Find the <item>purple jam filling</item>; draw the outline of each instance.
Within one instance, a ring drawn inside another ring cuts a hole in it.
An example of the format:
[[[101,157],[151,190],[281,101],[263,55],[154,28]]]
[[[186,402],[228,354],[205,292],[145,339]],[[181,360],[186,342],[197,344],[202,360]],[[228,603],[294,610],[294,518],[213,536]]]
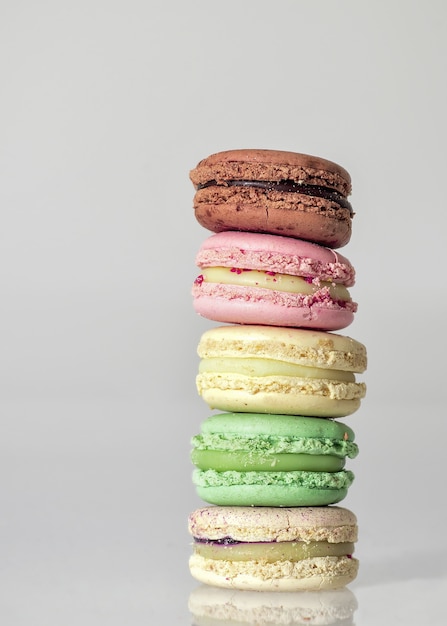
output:
[[[226,537],[214,540],[209,539],[205,538],[194,537],[194,542],[197,543],[203,544],[222,545],[232,545],[244,543],[244,542],[239,541],[235,540],[230,537]]]

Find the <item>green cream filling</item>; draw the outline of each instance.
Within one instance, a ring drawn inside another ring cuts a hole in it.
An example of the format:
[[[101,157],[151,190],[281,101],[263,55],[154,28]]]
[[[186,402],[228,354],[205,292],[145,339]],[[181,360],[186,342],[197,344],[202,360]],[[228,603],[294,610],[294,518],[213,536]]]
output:
[[[228,284],[233,285],[267,289],[298,294],[312,295],[322,288],[327,288],[332,299],[339,300],[350,301],[351,299],[349,292],[343,285],[331,282],[319,281],[316,283],[308,282],[301,277],[285,274],[256,270],[251,270],[235,268],[216,267],[202,269],[201,274],[205,282],[212,283]]]
[[[354,544],[350,542],[338,543],[331,543],[323,541],[306,543],[290,541],[286,542],[246,543],[240,543],[224,545],[209,543],[194,543],[194,552],[206,559],[240,561],[259,561],[271,563],[285,560],[294,562],[310,558],[332,556],[338,557],[350,555],[354,552]]]
[[[199,373],[209,372],[216,373],[235,373],[251,377],[278,376],[288,376],[300,378],[310,378],[341,381],[346,382],[355,382],[355,377],[353,373],[345,371],[305,366],[278,360],[265,358],[221,357],[210,358],[202,359],[199,364]]]
[[[245,451],[231,452],[211,450],[202,450],[194,449],[191,454],[191,458],[194,465],[202,470],[212,469],[218,471],[227,471],[231,470],[240,471],[313,471],[335,472],[343,469],[345,463],[344,459],[328,455],[300,454],[281,453],[277,454],[248,453]]]

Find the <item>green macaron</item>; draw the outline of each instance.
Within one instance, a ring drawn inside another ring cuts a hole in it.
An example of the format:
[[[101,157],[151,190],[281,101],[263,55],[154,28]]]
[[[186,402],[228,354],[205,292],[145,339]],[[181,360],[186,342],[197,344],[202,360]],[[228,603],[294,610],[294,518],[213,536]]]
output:
[[[196,468],[192,476],[198,494],[206,503],[223,505],[284,506],[316,506],[337,503],[345,497],[354,477],[351,471],[344,469],[346,458],[354,458],[358,453],[358,448],[354,441],[354,432],[343,423],[327,419],[286,415],[223,413],[211,417],[203,422],[200,434],[193,437],[191,458]]]

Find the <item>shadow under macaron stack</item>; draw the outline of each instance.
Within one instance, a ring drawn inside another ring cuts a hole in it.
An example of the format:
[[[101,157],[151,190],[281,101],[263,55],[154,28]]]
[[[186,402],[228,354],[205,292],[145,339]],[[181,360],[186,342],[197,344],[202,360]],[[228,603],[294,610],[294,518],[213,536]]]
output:
[[[335,505],[344,499],[355,475],[344,464],[358,454],[353,430],[339,420],[356,412],[367,389],[355,377],[366,369],[366,347],[338,331],[352,323],[357,307],[349,292],[355,281],[355,271],[348,260],[336,251],[350,240],[353,212],[347,198],[351,191],[350,174],[331,161],[297,153],[268,150],[235,150],[214,154],[200,162],[190,175],[196,190],[194,201],[195,215],[201,225],[213,232],[202,245],[195,260],[201,271],[193,286],[194,309],[202,316],[222,325],[206,330],[199,341],[198,392],[211,409],[220,411],[206,419],[192,441],[193,480],[199,496],[209,505],[190,514],[189,529],[195,541],[189,567],[193,576],[203,583],[235,589],[284,591],[341,588],[354,579],[359,564],[352,554],[358,531],[354,513]]]

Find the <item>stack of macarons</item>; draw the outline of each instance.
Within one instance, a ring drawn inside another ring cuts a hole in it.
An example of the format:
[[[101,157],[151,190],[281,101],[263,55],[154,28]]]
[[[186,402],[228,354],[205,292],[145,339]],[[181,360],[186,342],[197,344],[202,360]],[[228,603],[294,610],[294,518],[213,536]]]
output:
[[[348,197],[352,189],[349,173],[329,160],[291,152],[267,150],[234,150],[215,154],[201,161],[189,174],[196,190],[194,201],[195,215],[200,225],[213,232],[202,244],[195,260],[200,270],[192,288],[194,308],[202,316],[220,324],[204,332],[197,348],[200,359],[197,390],[210,409],[220,411],[206,419],[192,441],[193,480],[199,496],[209,505],[190,514],[189,529],[195,541],[189,569],[197,580],[214,586],[248,590],[310,590],[342,587],[355,578],[359,564],[352,555],[358,532],[354,513],[337,505],[345,497],[355,475],[344,465],[358,453],[353,430],[339,420],[358,410],[366,386],[355,377],[366,369],[366,350],[362,344],[338,332],[352,323],[357,307],[349,291],[355,281],[355,270],[347,258],[335,251],[349,242],[353,213]]]

